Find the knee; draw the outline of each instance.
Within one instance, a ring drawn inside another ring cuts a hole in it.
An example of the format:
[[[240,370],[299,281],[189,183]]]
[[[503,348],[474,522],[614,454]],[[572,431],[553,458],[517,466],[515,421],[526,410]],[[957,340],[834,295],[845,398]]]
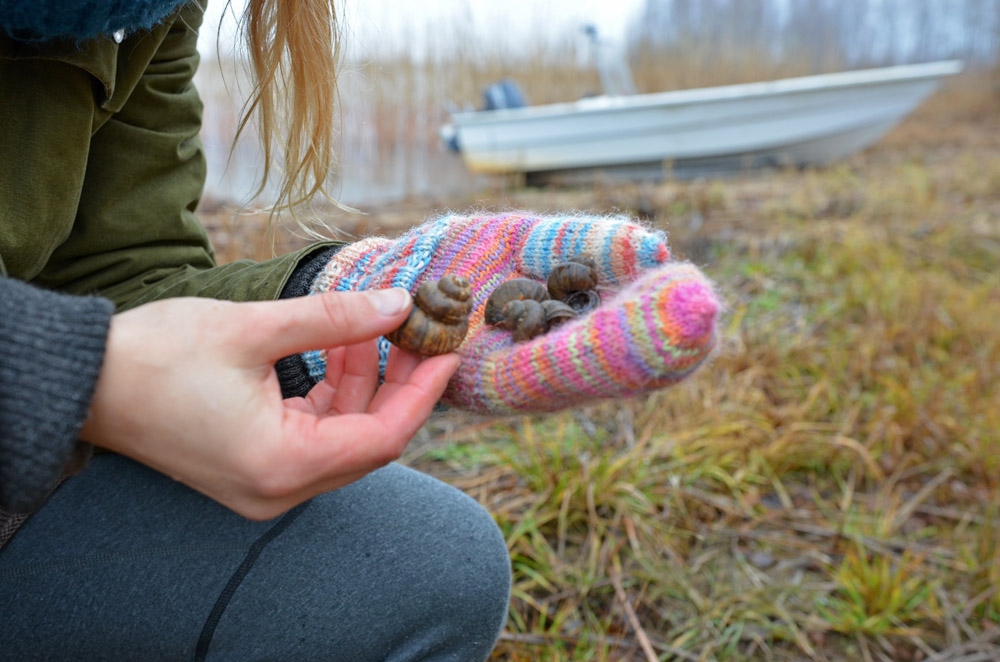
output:
[[[494,646],[507,617],[511,580],[510,558],[503,535],[490,514],[472,498],[453,487],[399,465],[391,465],[369,476],[356,490],[367,492],[373,499],[354,499],[355,514],[368,521],[365,546],[349,565],[379,577],[377,588],[357,601],[358,613],[369,613],[379,625],[382,650],[371,658],[356,654],[350,659],[419,660],[430,662],[486,660]],[[387,605],[379,595],[393,597]]]
[[[295,659],[324,659],[437,662],[486,660],[495,643],[507,617],[511,577],[509,556],[503,536],[490,514],[471,498],[456,489],[420,473],[392,464],[353,485],[315,499],[285,532],[270,544],[242,585],[216,635],[219,648],[245,645],[246,623],[269,616],[260,609],[259,595],[274,596],[277,612],[284,627],[267,626],[269,646],[304,652]]]
[[[490,514],[475,501],[463,494],[464,504],[452,511],[456,522],[455,535],[451,541],[442,540],[442,548],[449,548],[435,562],[440,571],[439,586],[443,594],[437,602],[446,612],[440,615],[450,618],[455,636],[465,640],[475,633],[480,633],[480,639],[489,643],[486,653],[491,649],[506,620],[511,586],[511,566],[509,554],[501,532]]]
[[[403,598],[397,606],[401,626],[408,631],[396,652],[399,660],[486,660],[494,646],[507,618],[511,583],[511,566],[509,554],[502,533],[490,514],[473,499],[453,488],[447,488],[447,492],[437,494],[434,506],[440,516],[414,525],[427,527],[430,543],[412,548],[409,571],[401,573],[408,588],[399,590],[398,595]]]

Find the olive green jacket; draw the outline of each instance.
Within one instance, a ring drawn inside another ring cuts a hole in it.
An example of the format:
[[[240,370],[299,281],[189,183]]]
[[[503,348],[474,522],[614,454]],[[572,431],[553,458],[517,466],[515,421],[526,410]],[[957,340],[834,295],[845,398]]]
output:
[[[316,247],[260,263],[242,261],[217,267],[208,237],[194,214],[205,181],[205,162],[199,132],[203,107],[191,80],[200,61],[196,46],[202,11],[197,3],[189,3],[153,30],[127,35],[120,44],[110,37],[84,43],[16,43],[0,31],[0,102],[3,106],[0,151],[0,274],[66,293],[99,295],[111,299],[119,311],[165,297],[198,296],[236,300],[276,299],[295,266]]]

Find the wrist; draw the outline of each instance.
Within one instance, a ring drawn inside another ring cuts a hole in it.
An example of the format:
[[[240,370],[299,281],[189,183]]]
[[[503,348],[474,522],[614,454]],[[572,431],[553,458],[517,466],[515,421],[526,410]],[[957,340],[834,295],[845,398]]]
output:
[[[80,430],[79,437],[90,443],[111,450],[118,450],[111,441],[110,427],[109,423],[116,418],[110,410],[115,399],[113,392],[123,375],[127,375],[129,371],[122,366],[124,359],[122,346],[127,325],[122,322],[123,315],[113,315],[109,322],[104,360],[96,380],[87,413]]]

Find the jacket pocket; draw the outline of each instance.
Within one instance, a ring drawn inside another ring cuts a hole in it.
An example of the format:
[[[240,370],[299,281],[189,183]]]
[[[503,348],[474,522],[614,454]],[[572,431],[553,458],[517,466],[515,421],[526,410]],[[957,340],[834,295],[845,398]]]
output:
[[[117,72],[119,45],[111,37],[96,39],[80,44],[67,40],[50,40],[42,42],[27,42],[15,40],[0,30],[0,58],[15,60],[28,59],[48,60],[65,63],[86,71],[98,81],[96,103],[101,106],[114,96]]]

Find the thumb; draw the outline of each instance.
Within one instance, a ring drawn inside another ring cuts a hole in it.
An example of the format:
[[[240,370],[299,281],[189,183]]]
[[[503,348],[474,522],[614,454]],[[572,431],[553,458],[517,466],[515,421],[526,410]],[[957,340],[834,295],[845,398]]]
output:
[[[246,304],[249,323],[242,331],[248,341],[244,346],[255,359],[275,360],[295,353],[354,344],[386,334],[401,325],[409,312],[412,300],[408,292],[401,288],[356,292],[333,292],[277,301]]]

